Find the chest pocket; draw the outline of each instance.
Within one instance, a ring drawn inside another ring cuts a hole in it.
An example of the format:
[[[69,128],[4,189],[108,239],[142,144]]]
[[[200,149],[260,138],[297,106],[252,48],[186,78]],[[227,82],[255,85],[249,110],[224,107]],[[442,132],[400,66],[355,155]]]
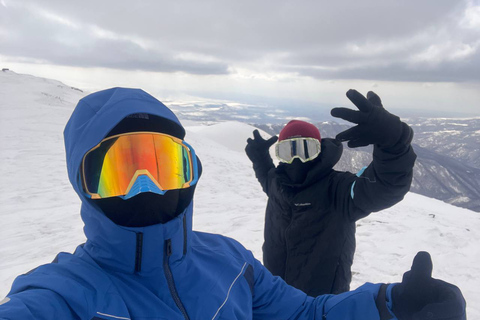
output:
[[[239,271],[237,275],[228,282],[225,283],[228,289],[225,293],[225,298],[211,319],[214,320],[223,320],[248,319],[252,319],[252,301],[254,277],[253,272],[253,267],[246,262],[245,262]]]

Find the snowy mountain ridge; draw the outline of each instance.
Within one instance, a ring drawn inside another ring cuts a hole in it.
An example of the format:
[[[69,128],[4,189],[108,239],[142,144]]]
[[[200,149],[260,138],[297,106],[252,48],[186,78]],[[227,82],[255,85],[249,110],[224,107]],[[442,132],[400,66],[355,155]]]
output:
[[[464,118],[431,118],[418,117],[402,119],[412,127],[415,133],[413,144],[418,156],[415,168],[415,173],[411,191],[461,207],[480,212],[480,117]],[[237,121],[251,124],[271,134],[277,135],[288,121],[295,118],[315,123],[320,130],[323,137],[332,137],[351,126],[345,122],[333,118],[320,106],[316,113],[307,108],[281,108],[260,104],[245,104],[228,101],[217,101],[188,99],[184,101],[166,101],[167,105],[172,108],[182,120],[201,121],[206,124],[225,121]],[[335,169],[356,172],[371,162],[371,148],[350,149],[345,147],[343,156]]]
[[[412,126],[415,134],[413,142],[413,146],[418,156],[414,170],[414,177],[411,190],[413,192],[444,201],[451,204],[480,212],[480,118],[460,119],[403,119]],[[357,172],[372,161],[372,147],[350,149],[344,144],[344,154],[335,168],[338,170]],[[324,121],[322,122],[313,122],[320,130],[322,137],[334,137],[340,132],[351,126],[333,121]],[[283,127],[283,124],[256,124],[255,126],[264,130],[271,134],[278,134]]]
[[[79,212],[80,201],[70,185],[66,172],[63,142],[63,129],[77,101],[86,94],[55,81],[0,72],[0,174],[3,182],[0,187],[0,279],[0,299],[7,294],[14,278],[41,264],[50,263],[59,251],[73,252],[76,246],[85,241]],[[352,289],[366,282],[398,282],[409,268],[416,252],[422,250],[431,252],[434,264],[434,277],[454,283],[461,288],[467,300],[468,319],[480,319],[480,281],[477,276],[480,271],[480,216],[474,212],[409,192],[402,202],[393,207],[360,220],[357,226],[357,250],[353,267]],[[255,128],[238,120],[207,125],[202,122],[182,120],[187,130],[186,141],[194,147],[203,164],[203,173],[198,185],[195,198],[194,230],[223,234],[238,240],[260,260],[266,197],[256,179],[249,161],[244,152],[245,142]]]

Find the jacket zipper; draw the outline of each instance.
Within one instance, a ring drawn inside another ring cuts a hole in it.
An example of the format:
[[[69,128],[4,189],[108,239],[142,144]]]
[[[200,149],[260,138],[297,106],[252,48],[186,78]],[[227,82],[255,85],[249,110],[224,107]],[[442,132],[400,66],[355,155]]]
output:
[[[287,236],[288,232],[291,227],[293,220],[293,211],[291,214],[291,219],[286,229],[285,230],[284,236],[285,236],[286,257],[285,262],[285,273],[283,278],[287,283],[287,277],[288,273],[287,270],[288,266],[289,254],[290,249],[288,243],[289,245],[289,242]]]
[[[187,226],[186,215],[184,215],[183,220],[183,224],[184,238],[183,255],[186,255],[187,251]]]
[[[136,246],[135,265],[135,272],[140,272],[141,270],[142,257],[143,239],[143,233],[139,232],[140,233],[136,233]]]
[[[178,295],[175,285],[172,272],[171,271],[169,264],[169,259],[172,253],[171,244],[171,239],[169,239],[165,241],[165,246],[164,269],[165,275],[171,295],[175,303],[183,315],[186,320],[190,320],[187,313]]]

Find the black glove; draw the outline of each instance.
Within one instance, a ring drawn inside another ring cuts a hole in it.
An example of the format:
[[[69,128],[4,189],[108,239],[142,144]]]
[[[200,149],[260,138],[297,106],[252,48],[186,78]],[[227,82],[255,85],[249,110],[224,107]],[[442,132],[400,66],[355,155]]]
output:
[[[254,130],[253,133],[254,139],[248,138],[247,141],[247,145],[245,149],[247,155],[252,162],[255,162],[264,159],[266,157],[271,159],[269,155],[269,148],[278,140],[278,136],[274,136],[267,140],[263,139],[260,135],[259,130]]]
[[[366,98],[356,90],[350,89],[346,94],[351,101],[361,111],[356,111],[346,108],[333,108],[330,115],[358,124],[338,134],[335,138],[341,141],[348,141],[348,146],[351,148],[366,146],[372,144],[376,144],[383,148],[392,147],[402,138],[404,127],[399,117],[390,113],[383,108],[380,98],[372,91],[368,92]]]
[[[393,312],[399,320],[458,320],[466,320],[465,301],[459,288],[451,284],[431,277],[432,267],[432,261],[428,252],[419,252],[414,259],[411,270],[405,273],[401,283],[393,287],[392,292]]]

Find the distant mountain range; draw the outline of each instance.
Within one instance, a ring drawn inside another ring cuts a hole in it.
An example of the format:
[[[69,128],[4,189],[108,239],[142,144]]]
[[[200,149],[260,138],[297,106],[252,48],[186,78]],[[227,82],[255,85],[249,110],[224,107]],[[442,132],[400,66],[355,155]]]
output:
[[[480,212],[480,118],[471,118],[469,119],[404,119],[413,127],[415,134],[413,145],[414,149],[418,156],[414,170],[414,177],[410,191],[423,195],[441,200],[454,205]],[[353,172],[357,172],[364,166],[368,165],[371,160],[372,147],[353,149],[346,147],[342,157],[335,169]],[[315,125],[320,129],[322,137],[332,137],[351,126],[344,124],[340,124],[336,122],[319,122]],[[255,124],[255,126],[271,134],[278,134],[283,126],[278,124],[273,125]]]
[[[480,118],[409,118],[403,120],[413,127],[415,134],[413,145],[418,156],[415,168],[411,191],[423,195],[441,200],[454,205],[480,212]],[[320,113],[313,119],[305,114],[303,110],[289,110],[279,109],[269,106],[261,106],[223,102],[197,102],[177,103],[173,102],[169,105],[181,119],[201,121],[224,121],[231,120],[245,122],[265,131],[272,135],[277,135],[283,127],[290,119],[297,118],[312,122],[320,129],[322,137],[332,137],[351,126],[345,122],[323,121],[332,118],[325,112]],[[343,156],[335,168],[341,170],[356,172],[370,163],[372,148],[351,149],[345,147]]]

